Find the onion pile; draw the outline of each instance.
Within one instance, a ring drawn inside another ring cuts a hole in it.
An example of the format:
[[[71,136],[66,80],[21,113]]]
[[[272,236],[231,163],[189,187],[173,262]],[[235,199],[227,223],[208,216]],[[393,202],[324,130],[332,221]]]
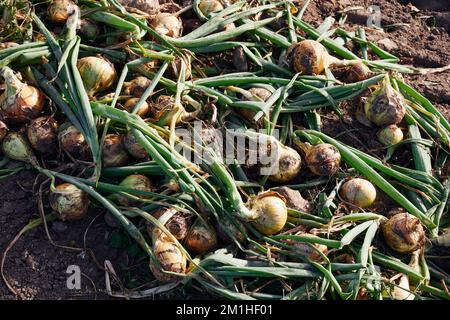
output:
[[[35,119],[31,121],[27,128],[27,136],[30,143],[33,148],[38,151],[43,153],[47,153],[55,151],[57,147],[58,137],[58,124],[52,117],[44,116]]]
[[[338,150],[333,146],[329,144],[319,144],[309,149],[305,157],[305,160],[307,164],[309,169],[315,174],[321,176],[330,176],[335,174],[339,170],[340,166],[341,156]]]
[[[3,67],[0,71],[0,76],[5,80],[6,89],[0,98],[0,106],[5,117],[9,120],[16,123],[22,123],[27,122],[37,117],[42,111],[44,105],[45,99],[42,91],[33,86],[27,84],[20,81],[17,75],[8,67]]]
[[[357,207],[362,208],[366,208],[372,205],[376,198],[376,190],[372,183],[366,180],[359,178],[352,178],[343,184],[340,190],[340,194],[343,199],[347,202]]]
[[[78,130],[75,126],[65,124],[60,127],[58,138],[61,148],[66,152],[72,157],[76,159],[82,160],[86,160],[90,153],[90,149],[88,144],[84,136]]]
[[[158,34],[174,38],[179,38],[182,33],[182,20],[177,17],[169,13],[159,13],[152,19],[150,23],[153,28]]]
[[[271,191],[267,191],[250,198],[247,205],[250,210],[255,213],[256,220],[252,222],[253,226],[260,232],[265,235],[271,235],[277,233],[282,230],[287,220],[287,207],[284,198],[278,193]]]
[[[401,129],[396,125],[389,125],[379,130],[376,135],[379,142],[383,144],[385,146],[389,146],[394,145],[399,143],[403,140],[404,136],[404,135]]]
[[[128,154],[125,149],[123,144],[123,140],[124,140],[122,135],[112,134],[108,134],[105,139],[102,150],[102,161],[104,167],[118,167],[126,165],[130,159]]]
[[[67,22],[67,20],[78,8],[76,4],[73,1],[69,0],[52,0],[52,1],[48,8],[48,18],[51,22],[59,24],[63,24]]]
[[[418,219],[408,213],[398,213],[392,217],[382,225],[383,234],[387,244],[394,250],[401,253],[410,253],[419,249],[422,248],[425,242],[425,232],[422,225]]]
[[[92,97],[96,95],[97,93],[105,90],[111,87],[114,82],[116,81],[117,77],[116,71],[112,63],[100,56],[90,56],[79,59],[77,63],[77,67],[81,76],[84,86],[89,96]]]
[[[72,184],[68,183],[64,183],[55,187],[55,190],[51,193],[49,198],[50,204],[56,215],[60,219],[64,221],[72,221],[82,219],[87,213],[89,205],[89,198],[87,194]]]
[[[139,174],[134,174],[128,176],[122,180],[119,186],[126,188],[140,191],[151,192],[153,188],[151,182],[149,178],[143,175]],[[120,205],[125,206],[138,206],[141,202],[121,194],[117,194],[115,197]],[[148,199],[151,197],[141,195],[137,198],[144,199]]]

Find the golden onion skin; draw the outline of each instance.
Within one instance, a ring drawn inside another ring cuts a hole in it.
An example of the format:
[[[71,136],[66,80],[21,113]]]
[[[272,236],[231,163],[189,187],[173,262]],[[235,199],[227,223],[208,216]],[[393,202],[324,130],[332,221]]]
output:
[[[405,115],[406,111],[404,98],[401,94],[394,90],[390,83],[389,78],[384,79],[379,89],[376,90],[367,100],[364,107],[366,117],[373,123],[380,127],[400,123]]]
[[[8,132],[8,128],[6,124],[2,121],[0,121],[0,142],[2,142],[5,137],[6,136]]]
[[[158,239],[153,243],[153,251],[157,260],[161,266],[162,270],[175,273],[184,274],[186,271],[187,259],[183,252],[179,249],[177,245],[172,242],[162,241]],[[176,281],[179,277],[175,275],[162,272],[154,263],[150,263],[150,268],[153,274],[157,280],[164,282]]]
[[[25,137],[21,133],[17,132],[11,132],[2,140],[2,145],[3,153],[10,158],[16,160],[27,162],[32,162],[35,158],[33,152],[29,143]]]
[[[124,83],[124,94],[133,96],[139,98],[143,95],[145,91],[151,84],[151,80],[147,78],[142,76],[138,76],[130,81]]]
[[[344,183],[340,189],[340,193],[343,199],[353,205],[362,208],[366,208],[372,205],[376,198],[376,190],[372,183],[364,179],[357,178],[353,178]]]
[[[401,129],[396,125],[390,125],[386,127],[385,127],[378,131],[376,135],[379,142],[383,144],[385,146],[391,146],[399,143],[403,141],[404,135]]]
[[[131,98],[127,100],[123,106],[127,111],[131,113],[136,105],[140,99],[141,98]],[[140,117],[144,117],[148,114],[149,110],[149,105],[145,100],[139,109],[136,114],[140,116]]]
[[[56,150],[57,146],[58,138],[58,123],[53,118],[48,116],[44,116],[35,119],[31,121],[27,128],[27,136],[32,148],[42,153],[48,153]]]
[[[312,40],[304,40],[290,46],[287,51],[287,59],[291,65],[291,67],[295,72],[300,73],[304,75],[318,75],[323,73],[325,69],[329,66],[330,61],[330,57],[326,49],[323,45],[316,41]]]
[[[389,247],[400,253],[410,253],[422,248],[425,242],[425,232],[421,223],[420,220],[408,213],[398,213],[392,217],[382,225],[382,229],[385,240]]]
[[[224,9],[224,8],[221,2],[217,0],[201,0],[199,3],[198,7],[201,12],[206,16],[208,16],[212,13],[220,11]]]
[[[187,217],[183,214],[172,208],[161,208],[152,213],[152,214],[156,219],[160,219],[163,215],[167,214],[171,215],[171,216],[164,225],[173,236],[179,241],[181,241],[185,239],[189,231],[189,221]],[[163,231],[149,223],[147,226],[147,231],[151,238],[154,238],[155,236],[161,240],[170,242],[171,241],[170,237],[163,232]]]
[[[3,42],[1,43],[0,44],[0,50],[6,49],[20,45],[14,42]]]
[[[286,183],[294,179],[299,173],[301,169],[301,158],[297,151],[291,148],[284,146],[280,144],[279,147],[278,169],[275,173],[269,176],[269,180],[273,182],[280,183]]]
[[[179,77],[181,72],[182,64],[182,59],[184,60],[184,64],[185,80],[188,80],[192,75],[192,69],[190,59],[186,58],[181,58],[177,55],[174,60],[171,61],[167,69],[167,73],[170,79],[177,80],[178,80]]]
[[[84,86],[89,96],[92,97],[99,92],[103,91],[111,87],[117,78],[117,74],[113,64],[104,58],[100,57],[89,56],[79,59],[77,63],[77,67],[81,76]]]
[[[149,156],[147,152],[137,141],[135,137],[132,133],[130,130],[124,138],[123,142],[126,150],[130,155],[137,159],[144,159],[149,158]]]
[[[179,38],[182,33],[182,20],[177,17],[169,13],[158,13],[151,21],[151,25],[158,34],[174,38]]]
[[[321,176],[330,176],[335,174],[339,170],[340,166],[341,156],[339,152],[333,145],[327,144],[319,144],[313,147],[306,153],[305,160],[309,169],[315,174]]]
[[[56,216],[60,219],[64,221],[73,221],[82,219],[87,213],[90,202],[87,194],[72,184],[68,183],[64,183],[56,186],[55,190],[51,192],[49,200],[51,206],[54,211]]]
[[[82,133],[78,131],[77,127],[70,125],[64,128],[61,127],[59,132],[58,137],[59,142],[62,149],[75,159],[84,160],[88,159],[90,152],[90,148]]]
[[[52,0],[51,4],[49,6],[47,11],[48,15],[48,20],[54,23],[58,24],[62,24],[66,23],[68,18],[77,10],[77,6],[73,1],[69,0]]]
[[[216,232],[212,227],[201,222],[197,221],[191,228],[188,234],[185,239],[185,245],[188,250],[194,253],[199,255],[207,253],[213,250],[217,246],[218,240]]]
[[[120,182],[119,186],[130,189],[141,191],[151,192],[153,188],[152,184],[149,178],[143,175],[139,174],[133,174],[126,177]],[[137,200],[132,199],[124,195],[118,194],[116,196],[117,201],[120,205],[129,207],[132,206],[137,206],[142,203]],[[135,196],[141,199],[149,199],[149,196]]]
[[[277,233],[282,230],[287,220],[287,207],[284,198],[276,192],[269,191],[260,194],[249,200],[248,206],[251,211],[256,213],[257,219],[251,223],[258,231],[265,235],[272,235]]]
[[[351,66],[347,73],[345,81],[347,83],[354,83],[366,80],[373,76],[373,72],[364,64],[361,62],[359,62]]]
[[[120,167],[125,165],[129,162],[130,158],[124,147],[123,142],[123,136],[114,134],[108,134],[105,139],[102,150],[102,162],[104,167]]]

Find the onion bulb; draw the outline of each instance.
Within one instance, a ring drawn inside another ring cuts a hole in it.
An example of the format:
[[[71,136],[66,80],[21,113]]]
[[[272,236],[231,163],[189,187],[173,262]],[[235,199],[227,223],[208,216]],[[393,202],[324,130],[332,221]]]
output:
[[[137,159],[144,159],[148,158],[148,154],[146,150],[140,145],[130,130],[124,138],[123,143],[126,150],[130,155]]]
[[[267,89],[259,87],[253,87],[246,91],[241,92],[245,101],[260,101],[265,102],[272,96],[272,92]],[[263,119],[255,120],[255,116],[256,116],[258,112],[247,108],[240,108],[236,111],[241,115],[248,121],[252,123],[262,124]]]
[[[175,243],[166,241],[156,240],[153,245],[153,250],[155,257],[158,261],[162,270],[162,272],[154,263],[150,263],[150,268],[153,274],[157,280],[164,282],[176,281],[179,277],[173,274],[165,273],[163,271],[182,274],[186,273],[187,257],[179,248]]]
[[[73,1],[69,0],[53,0],[49,6],[48,9],[48,20],[54,23],[61,24],[62,24],[66,23],[67,19],[77,10],[77,6]]]
[[[81,76],[84,86],[89,96],[92,97],[99,92],[103,91],[111,87],[117,77],[116,71],[114,65],[104,58],[99,56],[90,56],[79,59],[77,63],[77,67]]]
[[[18,44],[14,42],[4,42],[0,43],[0,50],[7,49],[13,47],[18,46]]]
[[[79,32],[81,36],[84,40],[93,41],[98,37],[101,31],[100,30],[97,24],[87,19],[83,19],[80,21]]]
[[[62,125],[59,132],[58,137],[59,142],[62,149],[75,159],[84,160],[88,158],[90,153],[90,148],[84,136],[75,126],[71,125]]]
[[[366,116],[370,121],[378,126],[385,126],[401,122],[406,112],[405,101],[402,95],[396,91],[394,89],[390,83],[389,76],[386,76],[377,90],[373,92],[366,102],[364,108]]]
[[[352,178],[343,184],[340,190],[340,193],[343,199],[353,205],[362,208],[366,208],[372,205],[376,198],[376,190],[372,183],[366,180],[359,178]]]
[[[191,77],[192,73],[192,70],[190,58],[188,58],[184,56],[182,57],[176,56],[170,63],[167,69],[167,72],[170,79],[178,80],[179,76],[180,76],[182,67],[184,66],[185,80],[187,80]],[[182,62],[183,60],[184,64]]]
[[[124,147],[123,142],[123,136],[114,134],[108,134],[105,139],[102,150],[102,161],[104,167],[118,167],[126,165],[129,161],[129,157]]]
[[[58,124],[53,118],[48,116],[44,116],[35,119],[31,121],[27,128],[27,136],[30,143],[33,148],[38,151],[43,153],[47,153],[56,150],[58,139]]]
[[[127,7],[137,9],[141,11],[150,15],[158,13],[160,9],[160,5],[158,0],[119,0],[119,3]]]
[[[404,135],[401,129],[396,125],[390,125],[385,127],[378,131],[376,135],[379,142],[383,144],[385,146],[391,146],[399,143],[403,140],[404,136]]]
[[[152,19],[150,23],[153,28],[158,34],[174,38],[180,38],[182,31],[182,23],[181,19],[169,13],[159,13]]]
[[[20,81],[17,75],[8,67],[3,67],[0,71],[0,75],[4,78],[6,87],[5,91],[0,98],[0,105],[4,115],[8,119],[13,122],[19,123],[23,123],[35,118],[41,113],[44,103],[44,95],[41,90],[33,86],[27,84]]]
[[[49,200],[50,200],[50,204],[55,213],[58,218],[64,221],[70,221],[82,219],[86,214],[88,210],[89,204],[89,198],[87,194],[72,184],[68,183],[64,183],[59,185],[51,192]]]
[[[351,66],[347,73],[346,77],[345,82],[350,83],[354,83],[358,82],[363,81],[369,78],[373,75],[373,73],[366,65],[361,62],[359,62]]]
[[[277,159],[277,168],[276,172],[270,175],[269,178],[270,181],[278,183],[285,183],[290,181],[296,177],[299,173],[301,168],[301,158],[297,151],[289,147],[283,145],[277,141],[276,141],[275,145],[277,149],[276,151]]]
[[[198,7],[200,11],[201,11],[203,15],[208,16],[212,13],[217,12],[218,12],[224,9],[224,7],[220,1],[216,0],[200,0],[199,3]]]
[[[118,186],[125,188],[140,191],[151,192],[153,188],[151,182],[149,178],[143,175],[139,174],[132,174],[123,179]],[[124,195],[120,194],[116,194],[115,197],[120,205],[129,207],[132,206],[136,206],[140,204],[139,200],[133,199]],[[144,199],[148,199],[149,196],[138,195],[137,198]]]
[[[287,220],[287,207],[284,198],[276,192],[269,191],[257,195],[257,196],[250,198],[247,207],[256,215],[256,219],[252,223],[255,228],[264,235],[272,235],[282,230]]]
[[[136,105],[140,99],[141,98],[131,98],[127,100],[123,106],[127,111],[131,113]],[[136,114],[144,118],[149,111],[149,104],[145,101],[144,101],[141,106],[138,110]]]
[[[141,97],[144,93],[147,88],[152,84],[151,80],[147,78],[142,76],[138,76],[130,81],[124,83],[124,94],[129,95],[131,95],[135,97]]]
[[[315,174],[321,176],[330,176],[334,174],[339,170],[340,166],[341,156],[339,152],[333,145],[323,143],[312,147],[308,151],[305,157],[305,160],[310,170]]]
[[[35,158],[32,150],[29,143],[26,139],[21,133],[17,132],[12,132],[7,134],[2,143],[2,148],[5,155],[12,159],[27,162],[34,162]]]
[[[398,213],[390,218],[390,219],[381,226],[386,243],[394,250],[401,253],[410,253],[419,249],[422,248],[425,242],[425,232],[421,223],[420,220],[408,213]]]
[[[6,124],[2,121],[0,121],[0,142],[3,141],[3,140],[7,134],[8,133],[8,129]]]
[[[218,242],[216,231],[209,225],[204,223],[200,220],[197,220],[195,224],[191,228],[188,233],[185,239],[185,245],[188,250],[197,254],[204,254],[209,252],[215,248]]]
[[[322,262],[323,258],[319,252],[324,253],[322,254],[327,254],[328,250],[328,247],[322,244],[318,244],[316,243],[310,244],[306,242],[301,242],[295,241],[292,245],[296,248],[292,251],[296,254],[303,256],[305,256],[311,260],[315,262]],[[307,237],[313,235],[306,233],[302,233],[298,235],[300,236]]]
[[[294,71],[306,75],[318,75],[323,73],[325,69],[329,67],[332,62],[336,59],[329,55],[325,47],[319,42],[312,40],[304,40],[290,46],[287,51],[286,55],[288,62]]]
[[[174,122],[178,125],[184,121],[188,121],[194,118],[199,113],[195,111],[193,112],[187,112],[184,107],[180,104],[176,104],[174,97],[164,95],[160,95],[157,100],[152,106],[150,113],[153,119],[158,122],[159,125],[163,126],[172,124]]]
[[[171,234],[179,241],[181,241],[186,238],[189,230],[189,225],[188,218],[184,214],[179,212],[173,208],[161,208],[152,213],[153,216],[161,221],[161,217],[166,217],[167,214],[169,219],[165,220],[164,225]],[[149,224],[147,228],[149,235],[153,238],[157,238],[163,241],[171,242],[171,238],[167,235],[160,229]]]

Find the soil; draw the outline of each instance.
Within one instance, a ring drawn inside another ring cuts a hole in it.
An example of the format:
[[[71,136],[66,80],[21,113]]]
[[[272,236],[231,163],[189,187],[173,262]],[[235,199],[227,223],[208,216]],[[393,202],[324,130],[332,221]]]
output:
[[[86,218],[72,223],[48,222],[49,232],[54,242],[59,245],[82,248],[76,251],[60,248],[50,242],[42,224],[23,234],[8,253],[4,266],[4,276],[18,295],[13,294],[6,286],[4,282],[0,280],[0,299],[106,299],[111,297],[105,293],[105,273],[103,269],[104,261],[109,260],[116,269],[120,271],[119,276],[127,279],[124,286],[130,287],[134,282],[143,283],[147,267],[143,261],[138,258],[133,258],[130,251],[113,244],[112,239],[117,238],[117,230],[106,223],[103,211],[93,209]],[[402,63],[425,68],[443,67],[450,64],[450,6],[444,1],[433,0],[399,1],[379,0],[375,1],[337,0],[329,1],[313,0],[303,19],[315,25],[329,15],[339,19],[338,11],[358,6],[364,9],[347,11],[347,21],[346,28],[354,29],[358,26],[365,25],[369,16],[367,8],[372,5],[379,5],[381,12],[381,22],[384,27],[389,26],[385,32],[366,30],[368,39],[388,48],[390,52],[400,57]],[[37,202],[38,198],[37,187],[35,183],[36,175],[30,171],[24,171],[0,181],[0,188],[2,195],[0,202],[0,253],[2,254],[21,229],[32,220],[40,217]],[[323,128],[324,132],[356,147],[366,149],[357,141],[370,141],[366,144],[370,149],[375,132],[360,125],[348,115],[354,111],[354,105],[342,106],[347,115],[342,118],[331,112],[322,113]],[[449,120],[450,118],[450,87],[449,72],[433,74],[404,76],[408,83],[429,98]],[[67,289],[68,269],[71,265],[79,266],[82,274],[80,291]],[[398,162],[407,165],[411,158],[407,150],[399,150],[395,156]],[[126,278],[130,268],[137,272],[133,272],[134,277],[143,277],[138,279]],[[50,213],[45,198],[44,200],[46,213]]]

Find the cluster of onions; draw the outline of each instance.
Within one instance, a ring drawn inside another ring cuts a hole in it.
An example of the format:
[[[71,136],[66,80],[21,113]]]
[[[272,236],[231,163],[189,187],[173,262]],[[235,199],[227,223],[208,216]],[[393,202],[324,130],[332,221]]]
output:
[[[339,152],[333,145],[322,143],[309,148],[307,152],[306,151],[305,161],[311,171],[315,174],[321,176],[330,176],[335,174],[339,170],[340,166],[341,156]]]
[[[425,232],[421,223],[420,220],[408,213],[398,213],[382,224],[382,229],[385,240],[389,247],[398,252],[403,253],[410,253],[422,248],[425,242]]]
[[[339,192],[342,198],[347,202],[357,207],[362,208],[366,208],[371,206],[374,202],[376,198],[376,190],[373,184],[368,181],[364,179],[358,178],[352,178],[345,182],[341,187]]]
[[[85,138],[81,132],[74,126],[68,123],[64,123],[59,129],[58,138],[61,149],[63,150],[75,159],[84,160],[88,159],[90,152],[90,148]]]
[[[37,117],[42,112],[45,100],[44,94],[37,88],[20,81],[19,77],[13,70],[8,67],[3,67],[0,71],[0,75],[4,80],[6,88],[4,92],[0,97],[0,104],[4,117],[10,121],[16,123],[25,123]]]
[[[108,134],[105,138],[104,143],[102,149],[102,162],[104,167],[118,167],[123,166],[129,162],[130,158],[128,154],[125,149],[123,141],[125,136],[116,134]]]
[[[179,38],[182,33],[182,26],[183,28],[182,22],[180,18],[172,14],[168,13],[158,13],[151,19],[150,24],[151,26],[158,34],[174,38]]]
[[[294,44],[289,47],[286,53],[286,58],[287,62],[294,71],[306,75],[317,75],[321,74],[332,64],[338,61],[337,59],[329,55],[329,54],[325,47],[319,42],[312,40],[304,40]]]
[[[389,125],[379,130],[376,135],[379,142],[385,146],[391,146],[399,143],[403,140],[404,136],[403,132],[397,125],[393,124],[394,125]]]
[[[138,174],[133,174],[126,177],[120,182],[119,186],[129,189],[148,192],[151,192],[153,188],[152,184],[149,178],[144,175]],[[120,205],[129,207],[132,206],[136,206],[140,204],[139,200],[131,198],[121,194],[114,195],[116,200]],[[143,199],[149,199],[148,196],[141,195],[136,198]]]
[[[252,224],[258,231],[265,235],[270,235],[275,234],[282,230],[287,220],[287,208],[285,198],[276,192],[268,191],[259,194],[250,198],[247,204],[248,209],[251,211],[255,219]]]
[[[47,11],[48,15],[48,20],[54,23],[58,24],[62,24],[66,23],[68,18],[78,9],[77,5],[71,0],[53,0],[49,6]]]
[[[90,56],[79,59],[77,62],[77,67],[82,79],[85,88],[89,96],[90,97],[94,97],[97,93],[105,90],[111,87],[111,85],[115,82],[117,78],[117,74],[113,64],[103,57],[99,56]]]
[[[83,191],[78,188],[72,184],[68,183],[64,183],[55,187],[55,189],[51,192],[49,200],[51,207],[54,211],[55,215],[60,219],[64,221],[72,221],[82,219],[87,213],[89,206],[90,201],[88,195]]]

